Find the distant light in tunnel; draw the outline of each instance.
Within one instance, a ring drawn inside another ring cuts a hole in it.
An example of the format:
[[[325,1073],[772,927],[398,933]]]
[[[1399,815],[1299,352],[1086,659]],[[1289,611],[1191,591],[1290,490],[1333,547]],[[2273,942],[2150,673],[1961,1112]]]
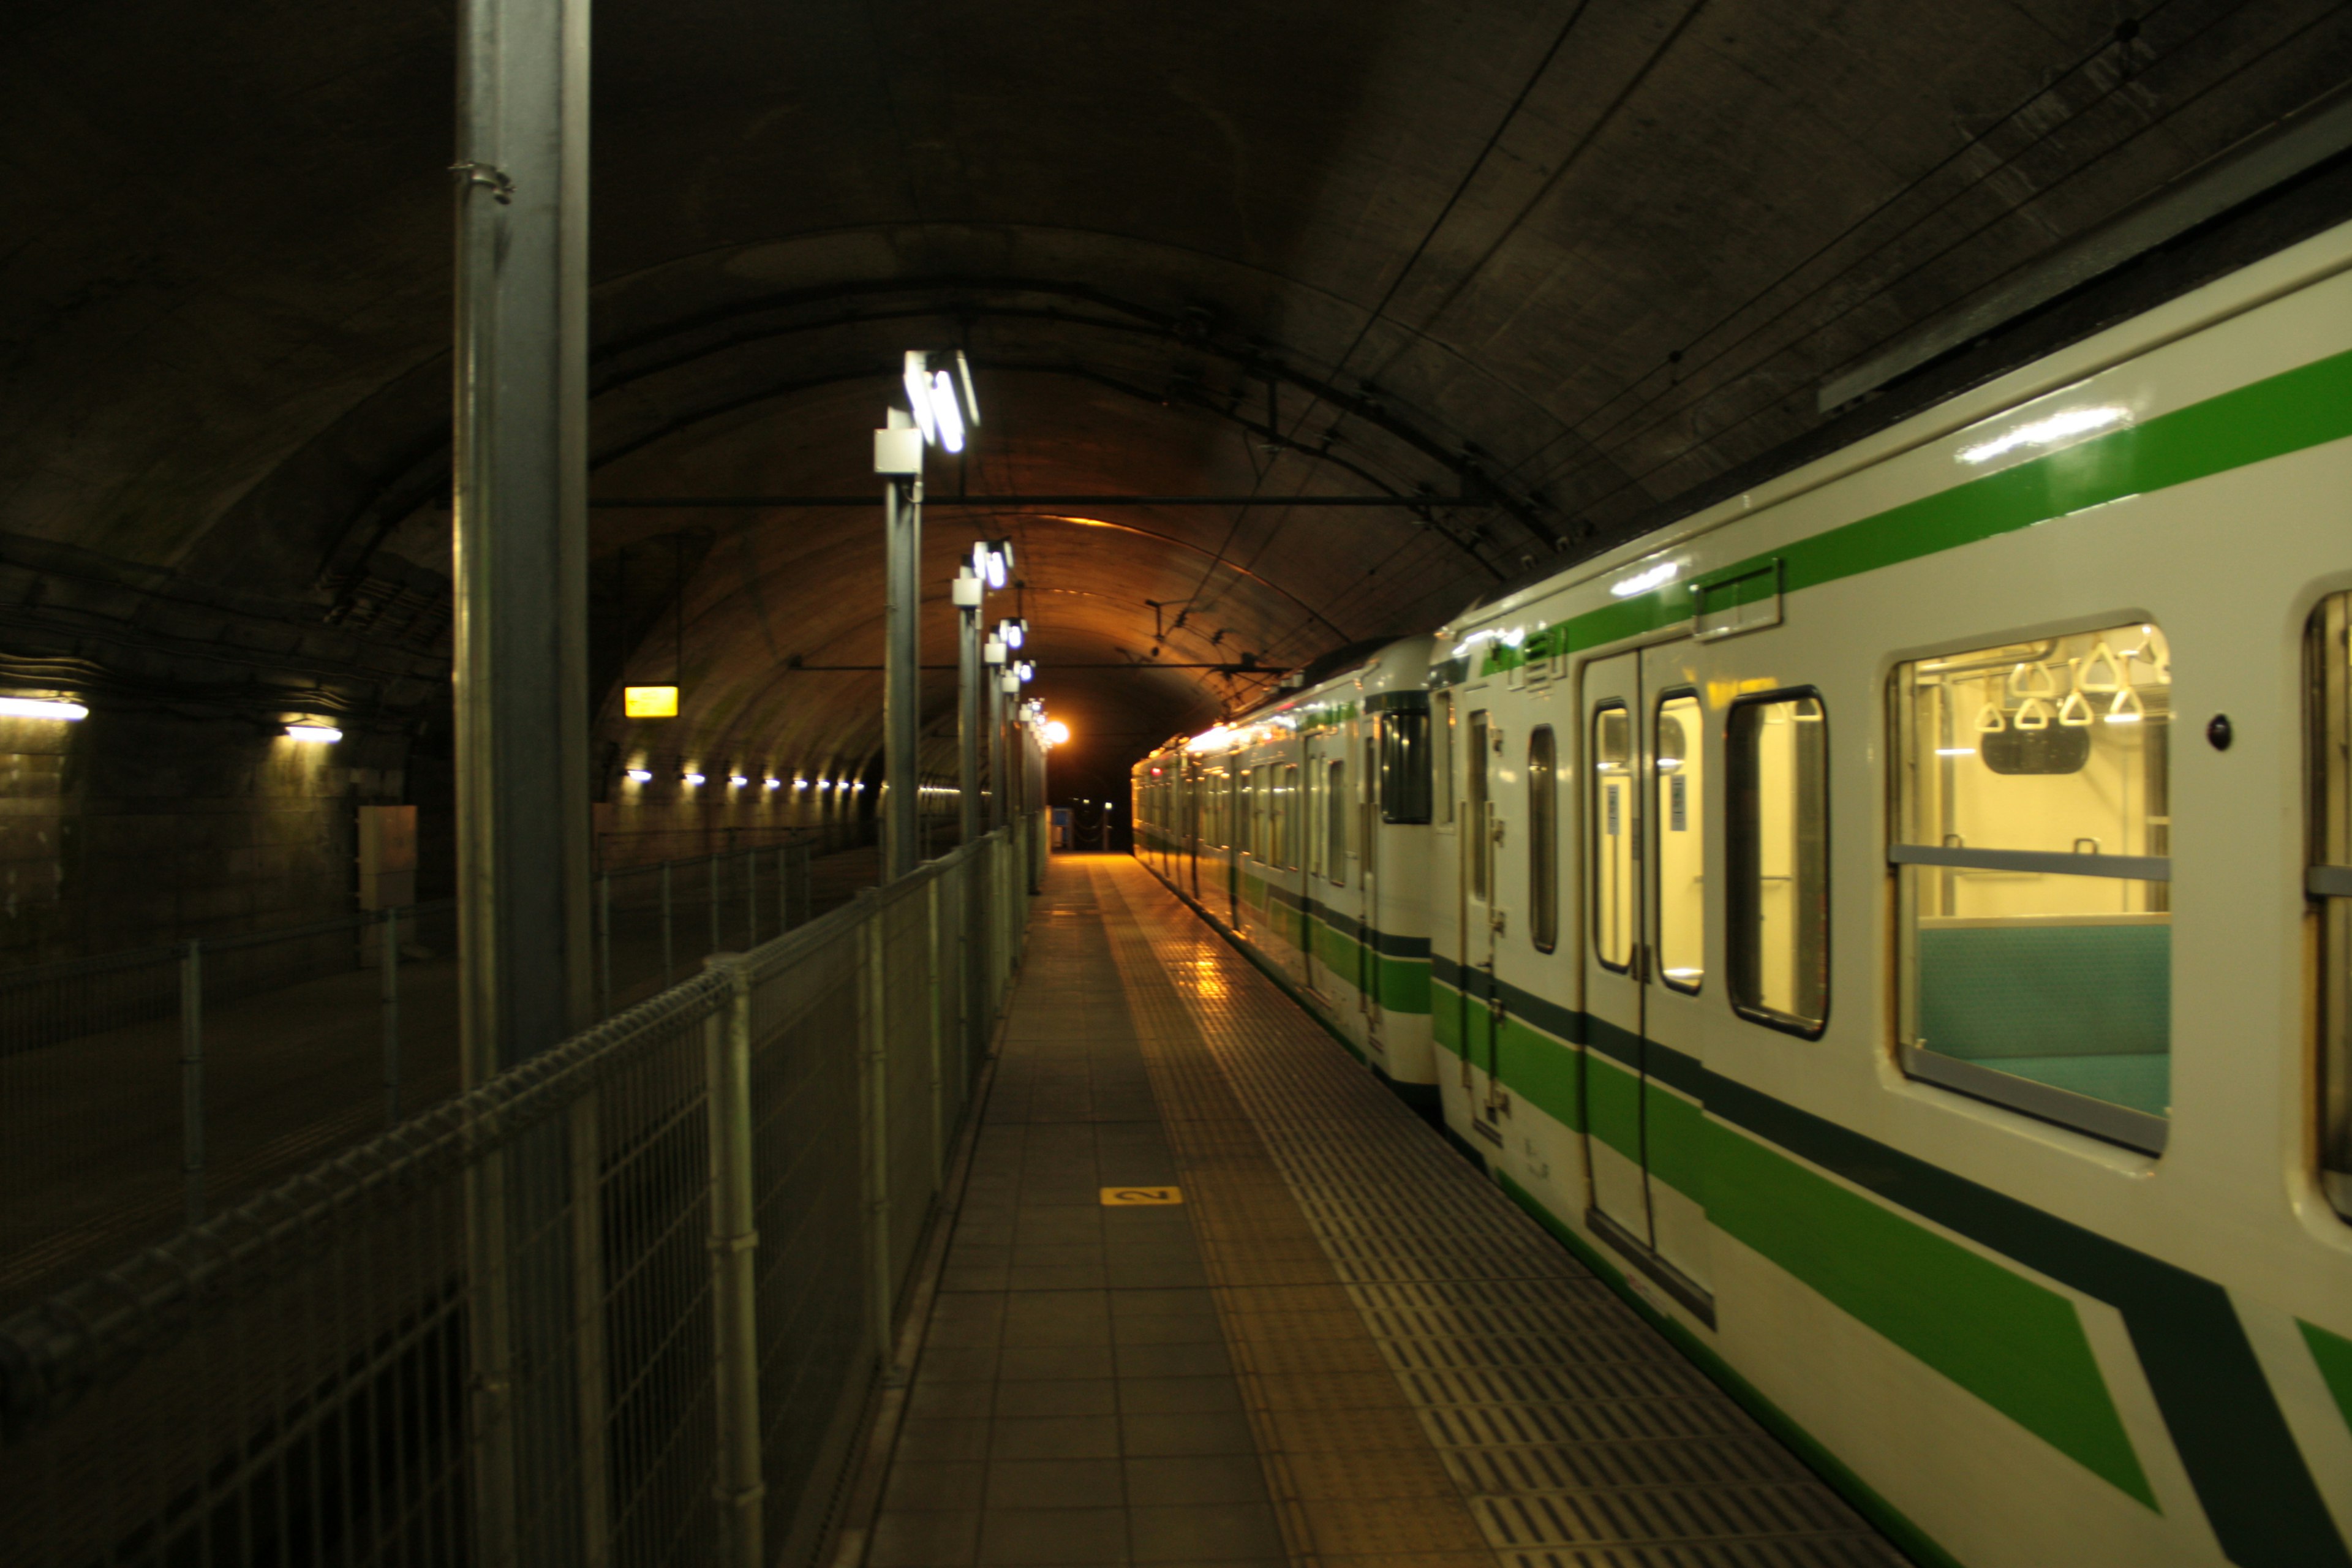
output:
[[[764,779],[764,787],[769,790],[775,790],[782,786],[782,781],[779,778],[771,776]]]
[[[793,781],[793,787],[797,790],[807,790],[810,786],[810,781],[804,778],[796,775]]]
[[[678,689],[676,685],[625,687],[625,716],[631,718],[662,718],[677,716]]]
[[[999,623],[996,634],[1008,648],[1018,649],[1024,644],[1026,634],[1025,619],[1009,618]]]
[[[698,786],[704,784],[707,781],[706,775],[698,772],[687,772],[681,775],[684,782],[690,786]]]
[[[86,718],[88,708],[79,703],[62,700],[21,698],[0,698],[0,715],[74,721]]]
[[[297,723],[286,726],[285,738],[299,742],[316,744],[326,744],[339,742],[344,737],[341,729],[320,723]]]
[[[1022,682],[1025,683],[1033,680],[1035,673],[1035,666],[1030,660],[1021,660],[1014,667],[1014,671]]]
[[[626,769],[625,776],[629,781],[642,784],[650,782],[654,776],[650,770],[639,768]]]
[[[738,773],[730,775],[729,782],[731,786],[740,787],[747,785],[751,781],[745,775]]]
[[[1043,730],[1043,737],[1048,746],[1066,743],[1071,739],[1071,732],[1067,724],[1063,721],[1056,720],[1047,721]]]

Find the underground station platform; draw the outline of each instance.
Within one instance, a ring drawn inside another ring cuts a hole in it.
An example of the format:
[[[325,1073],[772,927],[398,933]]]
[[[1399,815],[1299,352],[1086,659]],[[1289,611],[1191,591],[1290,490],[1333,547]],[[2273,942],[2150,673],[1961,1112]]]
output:
[[[1372,1076],[1238,952],[1132,859],[1055,857],[939,1264],[917,1290],[923,1333],[904,1391],[886,1403],[864,1487],[879,1503],[841,1557],[882,1568],[1113,1563],[1413,1564],[1439,1568],[1862,1568],[1906,1561],[1835,1493]]]

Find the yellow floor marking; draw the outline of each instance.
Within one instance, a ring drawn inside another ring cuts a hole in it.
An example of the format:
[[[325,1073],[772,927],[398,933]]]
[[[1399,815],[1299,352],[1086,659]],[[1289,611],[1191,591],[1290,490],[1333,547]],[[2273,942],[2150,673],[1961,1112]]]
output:
[[[1109,1206],[1181,1205],[1183,1201],[1180,1188],[1172,1186],[1132,1187],[1105,1187],[1100,1189],[1100,1201],[1103,1205]]]

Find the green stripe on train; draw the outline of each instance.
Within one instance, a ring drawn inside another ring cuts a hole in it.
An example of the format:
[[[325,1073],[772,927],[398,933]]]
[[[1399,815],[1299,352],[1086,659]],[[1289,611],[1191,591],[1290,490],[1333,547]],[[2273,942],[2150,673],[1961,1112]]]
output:
[[[1258,910],[1268,928],[1286,943],[1297,946],[1297,925],[1303,920],[1308,930],[1314,957],[1340,976],[1352,977],[1361,973],[1362,944],[1318,916],[1304,915],[1273,899],[1265,879],[1244,873],[1244,904]],[[1402,1014],[1428,1014],[1431,1004],[1430,962],[1426,959],[1402,959],[1373,951],[1372,957],[1378,1005],[1385,1011]]]
[[[1648,1151],[1651,1174],[1702,1206],[1713,1226],[1783,1269],[1858,1321],[2147,1506],[2157,1506],[2071,1300],[1706,1115],[1700,1107],[1654,1079],[1651,1083]],[[1642,1161],[1641,1095],[1636,1076],[1615,1062],[1506,1016],[1503,1048],[1505,1086],[1570,1130],[1587,1131],[1635,1163]],[[1459,1055],[1458,1029],[1449,1022],[1440,1027],[1441,1044]],[[1585,1095],[1581,1115],[1576,1087],[1580,1055]],[[1437,982],[1440,1003],[1461,993]],[[1438,1019],[1459,1016],[1455,1007],[1439,1005]]]
[[[1783,589],[1790,592],[1866,573],[2022,529],[2088,508],[2148,493],[2352,436],[2352,352],[2334,355],[2147,421],[1715,569],[1696,579],[1611,604],[1531,634],[1518,647],[1490,642],[1481,657],[1481,674],[1490,674],[1532,658],[1602,645],[1689,620],[1696,589],[1740,578],[1781,563]]]
[[[2298,1321],[2307,1345],[2348,1426],[2352,1426],[2352,1342],[2311,1323]]]

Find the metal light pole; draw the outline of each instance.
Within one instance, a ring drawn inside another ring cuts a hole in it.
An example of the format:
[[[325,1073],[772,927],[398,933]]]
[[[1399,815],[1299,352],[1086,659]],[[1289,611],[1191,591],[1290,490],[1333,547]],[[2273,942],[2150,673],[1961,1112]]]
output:
[[[1007,652],[1001,638],[990,637],[983,645],[982,656],[986,678],[986,708],[989,752],[989,828],[1002,826],[1006,819],[1004,753],[1001,689]]]
[[[887,428],[876,432],[876,468],[888,478],[886,487],[887,588],[885,678],[886,766],[883,807],[883,881],[892,881],[913,872],[920,858],[917,759],[919,727],[919,584],[923,439],[911,414],[892,407]]]
[[[967,566],[953,582],[953,599],[959,612],[959,658],[960,839],[964,844],[973,843],[982,834],[982,807],[980,772],[982,710],[981,619],[984,590],[983,579]]]
[[[551,1047],[592,1019],[586,650],[586,355],[589,0],[463,0],[460,20],[453,463],[461,1078],[470,1087]],[[601,1446],[606,1425],[594,1124],[576,1119],[532,1131],[482,1161],[468,1177],[467,1229],[475,1558],[486,1563],[600,1561],[606,1555],[609,1512]]]

